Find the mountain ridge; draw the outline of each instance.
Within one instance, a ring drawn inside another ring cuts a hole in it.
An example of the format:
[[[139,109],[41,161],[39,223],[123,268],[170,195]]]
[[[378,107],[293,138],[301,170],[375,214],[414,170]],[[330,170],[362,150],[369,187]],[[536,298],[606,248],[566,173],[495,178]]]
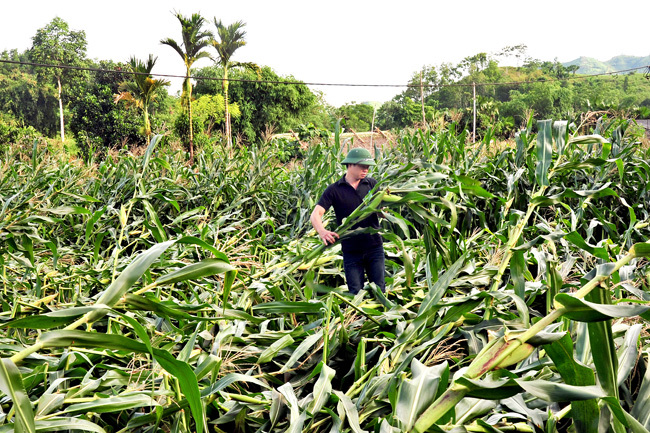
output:
[[[578,65],[579,67],[576,73],[583,74],[593,74],[608,73],[644,67],[650,65],[650,55],[644,57],[625,55],[618,55],[606,61],[601,61],[591,57],[583,56],[568,62],[562,63],[563,66]],[[641,70],[637,70],[637,72],[642,72]]]

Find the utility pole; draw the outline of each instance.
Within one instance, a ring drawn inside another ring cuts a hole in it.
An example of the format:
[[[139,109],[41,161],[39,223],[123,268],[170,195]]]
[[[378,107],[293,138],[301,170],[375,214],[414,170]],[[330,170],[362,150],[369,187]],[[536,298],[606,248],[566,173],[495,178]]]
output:
[[[422,77],[422,73],[421,70],[419,74],[420,78],[420,86],[421,98],[422,118],[423,125],[428,131],[428,126],[426,122],[425,111],[424,104],[423,83]]]
[[[475,143],[476,139],[476,115],[477,117],[476,108],[476,86],[474,81],[473,84],[473,135],[473,141],[471,142]]]

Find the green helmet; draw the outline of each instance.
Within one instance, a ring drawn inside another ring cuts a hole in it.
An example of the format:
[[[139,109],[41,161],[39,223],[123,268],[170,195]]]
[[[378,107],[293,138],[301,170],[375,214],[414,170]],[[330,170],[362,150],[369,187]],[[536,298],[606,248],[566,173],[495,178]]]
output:
[[[376,164],[370,153],[367,149],[363,148],[352,148],[348,153],[346,157],[342,162],[342,164],[359,164],[371,166],[377,165]]]

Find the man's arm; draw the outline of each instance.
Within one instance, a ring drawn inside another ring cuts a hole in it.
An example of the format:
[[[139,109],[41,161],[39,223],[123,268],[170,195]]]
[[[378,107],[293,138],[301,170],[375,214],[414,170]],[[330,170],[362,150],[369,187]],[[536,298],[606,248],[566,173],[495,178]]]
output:
[[[328,244],[332,244],[340,237],[337,233],[330,231],[325,228],[322,221],[323,216],[326,211],[323,207],[317,204],[312,212],[310,217],[310,221],[320,237],[326,245]]]

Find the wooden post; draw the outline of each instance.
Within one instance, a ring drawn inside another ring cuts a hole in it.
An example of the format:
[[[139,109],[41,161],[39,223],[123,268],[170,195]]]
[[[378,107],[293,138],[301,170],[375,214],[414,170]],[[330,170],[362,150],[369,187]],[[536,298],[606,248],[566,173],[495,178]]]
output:
[[[476,139],[476,115],[477,117],[476,108],[476,86],[474,81],[473,83],[473,132],[472,136],[473,136],[472,142],[475,143]]]
[[[428,130],[428,126],[426,121],[424,103],[423,84],[422,77],[422,73],[420,70],[420,84],[421,100],[422,116],[423,126]]]
[[[373,104],[373,114],[371,127],[370,132],[370,146],[372,149],[373,145],[374,127],[376,111],[376,108]]]

